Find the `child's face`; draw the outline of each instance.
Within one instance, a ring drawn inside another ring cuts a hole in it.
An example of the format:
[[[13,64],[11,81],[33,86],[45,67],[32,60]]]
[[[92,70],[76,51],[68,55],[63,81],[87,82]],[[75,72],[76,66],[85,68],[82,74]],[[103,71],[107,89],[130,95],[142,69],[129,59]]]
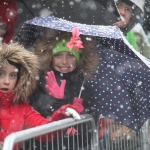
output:
[[[6,67],[0,68],[0,90],[4,92],[9,92],[13,91],[16,85],[17,81],[17,68],[15,66],[8,64],[9,65],[4,66]]]
[[[132,7],[127,5],[126,4],[122,2],[118,2],[117,5],[118,10],[120,14],[124,19],[125,24],[128,25],[129,22],[132,14]]]
[[[58,52],[60,53],[56,53],[53,57],[52,63],[52,67],[56,70],[62,73],[67,73],[73,71],[76,67],[76,59],[72,53],[66,52]]]

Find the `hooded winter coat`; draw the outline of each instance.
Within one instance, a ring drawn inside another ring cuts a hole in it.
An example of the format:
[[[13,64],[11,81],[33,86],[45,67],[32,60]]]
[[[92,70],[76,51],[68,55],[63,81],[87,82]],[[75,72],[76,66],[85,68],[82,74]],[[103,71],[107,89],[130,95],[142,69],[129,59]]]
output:
[[[9,43],[10,41],[13,37],[14,33],[14,29],[17,19],[18,15],[17,8],[15,1],[16,0],[0,0],[0,25],[2,24],[6,26],[6,29],[7,31],[4,37],[3,38],[2,42],[5,43]]]
[[[60,38],[59,36],[58,31],[53,30],[56,32],[49,34],[53,36],[54,37],[46,37],[46,33],[49,31],[44,31],[43,36],[44,34],[44,37],[40,37],[37,41],[35,45],[34,51],[35,53],[39,58],[39,59],[41,66],[41,75],[36,89],[29,97],[30,104],[39,112],[43,115],[42,116],[46,117],[50,115],[56,110],[63,105],[68,103],[72,104],[73,102],[74,97],[78,97],[80,93],[82,85],[83,84],[84,90],[82,90],[81,94],[81,98],[83,98],[83,100],[84,112],[92,114],[93,111],[94,113],[94,97],[91,89],[83,83],[84,79],[90,77],[90,76],[96,69],[98,61],[96,53],[96,49],[95,44],[90,45],[89,43],[95,41],[90,41],[90,42],[86,40],[86,35],[85,37],[81,35],[81,39],[83,40],[83,44],[84,48],[81,55],[80,61],[77,65],[77,68],[71,72],[63,74],[53,69],[51,65],[52,58],[51,54],[52,50],[49,46],[54,44],[52,40],[53,39],[54,39],[56,44],[56,37],[57,37],[61,39],[67,33],[60,31]],[[56,99],[50,96],[45,87],[46,86],[45,75],[46,77],[46,72],[52,70],[53,70],[58,83],[59,85],[64,78],[66,81],[65,91],[64,95],[65,95],[63,99]],[[70,33],[65,37],[71,37],[71,33]],[[51,41],[52,43],[47,43],[47,41]],[[42,99],[46,99],[43,103]],[[43,51],[40,50],[43,49]]]
[[[0,45],[0,48],[2,48],[0,52],[0,66],[6,67],[4,66],[9,63],[7,62],[9,61],[14,62],[21,65],[20,71],[19,72],[20,78],[17,84],[15,89],[11,92],[6,92],[0,91],[0,143],[4,141],[5,137],[14,132],[33,127],[41,125],[48,123],[68,117],[64,114],[65,108],[70,107],[74,109],[75,107],[68,105],[63,106],[57,111],[53,113],[49,119],[44,118],[29,105],[27,101],[27,97],[32,91],[35,88],[36,84],[36,79],[38,76],[38,67],[37,58],[31,53],[27,51],[21,46],[16,43],[12,43],[8,45],[6,44]]]

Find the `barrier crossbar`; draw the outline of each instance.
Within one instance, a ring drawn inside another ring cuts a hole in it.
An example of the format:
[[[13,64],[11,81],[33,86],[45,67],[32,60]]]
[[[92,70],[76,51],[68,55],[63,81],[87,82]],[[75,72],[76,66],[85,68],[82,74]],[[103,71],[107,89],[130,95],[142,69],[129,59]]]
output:
[[[58,121],[44,125],[29,129],[17,132],[12,134],[7,137],[6,138],[4,142],[3,149],[1,150],[13,150],[14,144],[15,146],[18,142],[22,144],[21,150],[149,150],[150,148],[150,119],[146,122],[138,132],[133,131],[130,129],[114,121],[104,117],[105,118],[99,118],[97,127],[95,126],[95,122],[92,116],[88,114],[83,114],[85,115],[81,115],[81,120],[76,121],[72,118],[69,118]],[[53,140],[53,134],[51,135],[52,137],[49,145],[48,136],[48,134],[53,132],[56,131],[59,137],[55,140]],[[65,134],[68,128],[76,128],[76,134],[71,136]],[[40,137],[39,140],[39,144],[36,143],[35,137],[39,136],[42,136],[42,135],[46,135],[46,141],[43,145],[42,138]],[[61,129],[61,136],[60,136],[58,131],[60,131]],[[16,150],[20,150],[20,148],[16,147]],[[84,141],[86,141],[86,146],[84,145]],[[77,137],[80,136],[80,138]],[[28,144],[25,143],[28,142]],[[65,147],[64,145],[65,142]]]
[[[72,118],[62,119],[64,120],[57,121],[44,125],[28,129],[13,133],[6,137],[4,141],[3,148],[2,150],[13,150],[15,145],[19,143],[23,144],[22,145],[21,148],[22,150],[26,150],[26,141],[27,141],[33,145],[35,141],[35,137],[38,137],[42,135],[46,135],[45,149],[48,150],[48,138],[47,134],[56,131],[56,132],[61,130],[61,137],[63,137],[64,138],[59,139],[59,135],[57,139],[58,141],[55,143],[53,145],[53,134],[52,137],[52,141],[50,142],[52,147],[56,145],[58,150],[62,148],[59,147],[60,140],[61,141],[62,144],[65,136],[67,136],[67,144],[69,145],[73,140],[73,146],[71,147],[68,146],[68,149],[73,150],[74,142],[76,138],[76,142],[78,142],[82,143],[82,145],[79,146],[75,148],[75,150],[79,149],[80,150],[86,149],[88,150],[98,150],[98,141],[97,132],[95,124],[95,122],[92,116],[88,114],[83,114],[85,115],[81,115],[81,120],[77,120],[77,121]],[[78,139],[78,135],[74,136],[75,135],[69,136],[71,135],[65,135],[63,130],[71,127],[72,128],[76,127],[77,133],[80,132],[81,139]],[[39,141],[40,143],[39,150],[43,150],[43,144],[41,140],[41,138],[38,139],[40,139]],[[87,140],[87,145],[85,149],[84,145],[83,147],[83,141]],[[31,144],[30,146],[30,149],[36,149],[36,147],[31,148]],[[88,136],[90,136],[90,140],[91,141],[88,141]],[[17,150],[21,149],[17,147],[16,147]],[[81,130],[79,131],[78,132],[78,127]],[[89,149],[89,144],[90,142],[90,147]],[[78,143],[75,144],[79,145]],[[86,130],[84,129],[85,127],[86,129]],[[70,138],[70,136],[71,137],[71,141]],[[90,131],[90,135],[89,134]]]
[[[98,136],[99,140],[100,150],[150,150],[150,144],[149,140],[150,136],[150,119],[145,122],[145,123],[140,130],[136,132],[130,129],[125,126],[110,119],[103,117],[101,119],[100,117],[97,124],[98,128]]]

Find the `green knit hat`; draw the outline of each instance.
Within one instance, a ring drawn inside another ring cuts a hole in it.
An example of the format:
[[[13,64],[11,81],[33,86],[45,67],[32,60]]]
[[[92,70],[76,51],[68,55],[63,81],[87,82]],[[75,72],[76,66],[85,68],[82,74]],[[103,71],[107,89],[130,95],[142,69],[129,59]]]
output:
[[[56,54],[56,53],[63,52],[63,51],[72,53],[75,57],[77,62],[79,62],[80,58],[80,51],[77,52],[75,48],[73,47],[71,51],[66,45],[70,40],[68,39],[65,40],[65,39],[62,40],[57,42],[55,46],[52,51],[52,56]]]

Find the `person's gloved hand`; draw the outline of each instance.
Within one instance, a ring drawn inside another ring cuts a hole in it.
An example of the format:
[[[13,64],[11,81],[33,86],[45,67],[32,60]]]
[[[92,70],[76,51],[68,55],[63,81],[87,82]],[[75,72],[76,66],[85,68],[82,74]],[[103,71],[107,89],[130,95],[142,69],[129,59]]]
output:
[[[126,23],[122,22],[124,21],[120,21],[115,23],[112,25],[117,26],[121,29],[126,27]]]
[[[77,113],[78,112],[73,109],[68,107],[67,109],[66,107],[65,113],[67,116],[71,116],[76,120],[77,120],[81,119],[80,115]]]
[[[70,128],[69,127],[65,133],[67,136],[74,136],[76,133],[77,132],[75,128],[73,127]]]
[[[84,99],[80,98],[74,97],[73,104],[73,106],[77,106],[76,107],[80,113],[85,110],[84,109],[84,108],[82,104],[83,100]]]
[[[64,96],[64,91],[66,83],[66,80],[62,80],[60,87],[57,82],[53,71],[49,71],[51,72],[47,72],[47,76],[45,77],[46,79],[47,85],[46,83],[46,88],[50,95],[55,98],[60,99],[62,99]]]
[[[70,117],[68,116],[75,118],[73,119],[79,120],[80,118],[79,112],[77,108],[74,106],[70,104],[66,104],[68,105],[64,105],[62,106],[52,114],[49,120],[49,122],[56,121],[63,119]]]
[[[129,22],[126,22],[125,18],[121,16],[120,15],[121,20],[113,24],[115,26],[117,26],[121,29],[126,27],[128,23]]]

